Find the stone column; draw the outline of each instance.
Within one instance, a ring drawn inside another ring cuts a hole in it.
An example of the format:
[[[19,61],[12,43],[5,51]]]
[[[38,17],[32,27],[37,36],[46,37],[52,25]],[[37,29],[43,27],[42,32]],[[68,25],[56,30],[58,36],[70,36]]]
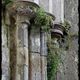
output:
[[[53,13],[52,10],[53,5],[52,4],[52,0],[49,0],[49,12],[52,13]]]
[[[50,0],[52,1],[51,5],[52,4],[54,5],[50,6],[52,10],[49,11],[53,11],[52,12],[56,17],[55,21],[53,22],[55,23],[59,23],[64,21],[64,0],[52,0],[54,1]]]
[[[53,7],[52,11],[53,13],[56,16],[56,18],[55,20],[54,23],[59,23],[62,22],[63,23],[64,22],[64,0],[54,0],[52,1]],[[57,72],[56,80],[62,80],[62,77],[64,77],[63,72],[62,72],[63,70],[61,71],[61,69],[60,70],[58,70],[58,72]],[[56,44],[58,44],[59,47],[59,45],[56,39]],[[62,64],[60,64],[62,68]],[[62,74],[63,76],[61,76]],[[59,67],[60,68],[60,67]],[[63,69],[63,68],[62,69]]]
[[[40,64],[41,66],[40,59],[40,29],[38,28],[33,27],[35,26],[31,26],[31,31],[30,38],[29,42],[30,40],[30,50],[29,48],[30,52],[29,57],[30,57],[29,62],[29,66],[30,64],[29,69],[29,80],[41,80],[41,71]]]
[[[16,70],[17,56],[17,26],[16,26],[14,21],[16,20],[12,17],[14,16],[10,16],[10,21],[11,21],[9,29],[9,34],[10,32],[9,36],[10,34],[10,46],[9,51],[10,49],[9,53],[10,51],[10,80],[16,80]]]
[[[40,38],[40,49],[41,61],[41,80],[47,80],[47,56],[46,58],[47,54],[47,47],[46,43],[47,45],[46,41],[47,37],[46,36],[46,32],[43,32],[41,29]]]
[[[28,66],[29,68],[28,59],[29,58],[28,54],[29,56],[28,51],[28,28],[29,22],[23,22],[22,24],[24,25],[22,26],[24,30],[24,36],[23,43],[24,55],[25,60],[24,65],[24,72],[23,70],[24,76],[23,74],[24,78],[23,80],[28,80]]]
[[[17,67],[16,76],[16,80],[28,80],[28,72],[29,74],[28,70],[29,66],[28,61],[29,57],[28,54],[29,56],[28,51],[28,26],[30,25],[29,18],[28,20],[27,16],[21,15],[22,16],[17,15],[16,23],[18,28],[17,34],[18,32],[17,39],[17,45],[18,43],[17,50],[17,64],[16,69]]]
[[[2,36],[1,34],[2,38],[1,36],[2,42],[1,48],[2,46],[1,51],[2,51],[1,54],[2,60],[1,61],[1,65],[2,71],[1,69],[2,76],[1,74],[2,79],[0,80],[9,80],[10,75],[9,66],[10,62],[9,59],[10,61],[9,56],[10,58],[9,49],[9,45],[8,47],[9,44],[8,43],[9,39],[8,41],[9,35],[8,37],[9,34],[8,33],[9,26],[7,26],[2,23],[2,31],[1,29]],[[8,29],[6,29],[7,27]]]

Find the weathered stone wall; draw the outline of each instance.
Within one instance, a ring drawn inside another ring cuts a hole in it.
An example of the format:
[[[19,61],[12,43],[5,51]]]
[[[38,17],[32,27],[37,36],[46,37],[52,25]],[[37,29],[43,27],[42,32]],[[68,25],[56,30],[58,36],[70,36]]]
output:
[[[60,65],[59,70],[57,74],[57,80],[78,80],[78,0],[64,0],[64,18],[70,22],[72,26],[71,25],[70,33],[71,37],[70,41],[69,45],[70,44],[69,50],[64,52],[63,51],[62,58],[62,62],[64,62]]]
[[[65,20],[66,19],[70,21],[72,26],[71,25],[71,30],[70,30],[72,37],[71,36],[71,40],[70,43],[71,41],[70,48],[67,53],[66,56],[65,63],[66,69],[64,77],[65,77],[65,80],[78,80],[78,29],[79,31],[78,26],[78,0],[65,0],[64,4],[65,6],[64,5],[64,10],[65,14],[64,12],[65,16]]]
[[[10,73],[8,72],[10,71],[9,66],[9,53],[8,43],[8,39],[7,35],[8,37],[7,30],[8,26],[2,25],[2,80],[9,80]]]
[[[30,75],[30,80],[36,80],[38,79],[41,80],[41,68],[40,68],[41,63],[40,63],[40,29],[36,27],[35,29],[34,26],[31,26],[33,28],[31,29],[30,40],[29,43],[31,44],[29,45],[31,49],[30,49],[30,52],[29,55],[30,55],[30,62],[29,63],[30,63],[29,71],[30,70],[29,75]],[[36,29],[36,30],[35,30]]]
[[[70,47],[68,51],[64,51],[62,56],[61,56],[63,63],[64,64],[60,64],[59,68],[59,72],[58,70],[56,80],[78,80],[78,69],[77,71],[78,65],[77,67],[78,61],[78,0],[64,0],[64,15],[65,19],[69,20],[72,26],[70,31],[72,36],[70,41],[71,41]],[[47,75],[47,71],[46,73],[47,68],[46,65],[47,65],[46,56],[40,54],[40,35],[38,30],[38,33],[33,34],[32,32],[31,37],[32,44],[31,48],[31,52],[29,53],[30,55],[31,63],[29,64],[29,68],[31,68],[31,70],[30,74],[32,78],[31,80],[41,80],[41,75],[42,75]],[[3,24],[2,29],[2,80],[9,80],[9,75],[10,77],[9,70],[9,49],[7,45],[8,43],[6,42],[9,42],[6,36],[7,33],[5,33],[5,28]],[[25,42],[22,40],[26,37],[23,34],[23,32],[20,27],[18,38],[20,40],[20,44],[17,49],[18,50],[17,59],[17,74],[16,72],[17,76],[17,80],[23,80],[23,72],[24,74],[23,70],[24,58],[25,58],[24,56],[24,52],[23,45],[21,45]],[[56,3],[55,0],[53,0],[52,3],[53,7],[52,5],[52,14],[56,16],[56,22],[60,22],[61,21],[61,17],[63,18],[62,14],[61,13],[61,9],[60,11],[61,7],[60,2]],[[49,0],[39,0],[39,5],[45,9],[47,11],[49,11],[50,3],[49,5]],[[43,70],[45,70],[41,73],[41,67],[42,69]],[[44,76],[43,77],[44,80],[47,80],[47,78],[44,78]],[[33,0],[27,0],[30,1],[35,1]],[[59,7],[60,9],[57,8]],[[42,60],[42,65],[41,63]],[[28,71],[27,74],[28,76]]]
[[[69,20],[70,21],[72,25],[71,30],[72,35],[77,35],[78,33],[78,0],[65,0],[64,4],[65,6],[64,5],[64,10],[65,14],[63,15],[65,15],[65,19]]]

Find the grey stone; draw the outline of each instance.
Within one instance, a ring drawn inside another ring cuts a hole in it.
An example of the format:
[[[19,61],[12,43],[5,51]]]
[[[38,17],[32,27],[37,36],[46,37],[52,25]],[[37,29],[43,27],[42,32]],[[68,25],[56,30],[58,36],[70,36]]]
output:
[[[7,32],[5,32],[6,30],[4,26],[2,26],[2,67],[1,65],[2,69],[2,80],[9,80],[9,49],[7,45],[7,35],[6,37]]]
[[[41,66],[40,68],[41,64],[40,59],[40,54],[34,53],[32,53],[30,59],[31,59],[31,63],[29,64],[31,64],[30,68],[31,74],[30,73],[31,77],[31,80],[41,80]]]
[[[61,0],[52,0],[53,5],[52,10],[53,14],[56,18],[54,22],[55,23],[60,23],[61,21],[61,16],[62,18],[61,13]]]
[[[41,34],[40,41],[40,47],[41,45],[40,49],[41,55],[43,55],[47,56],[47,36],[46,32],[41,32],[40,36]]]
[[[41,7],[47,12],[49,11],[49,0],[39,0],[40,4],[39,2],[40,6]],[[45,5],[44,6],[44,4],[45,4]]]
[[[73,35],[70,40],[70,45],[69,43],[70,47],[69,45],[69,50],[67,50],[65,55],[63,56],[62,54],[62,58],[61,56],[63,63],[64,64],[61,64],[63,75],[60,71],[60,68],[58,74],[57,75],[57,79],[55,80],[78,80],[78,0],[65,0],[64,3],[64,11],[65,19],[69,21],[70,22],[72,26],[71,25],[71,30],[70,31],[71,35]]]
[[[18,32],[18,36],[19,42],[19,46],[23,46],[24,44],[24,29],[21,27],[23,26],[19,27]]]
[[[30,39],[31,41],[31,51],[34,52],[39,52],[40,54],[40,34],[39,29],[38,29],[31,31]]]
[[[72,26],[71,27],[71,34],[78,34],[78,0],[74,1],[76,0],[65,0],[64,3],[65,6],[64,7],[65,19],[69,20],[70,21]]]

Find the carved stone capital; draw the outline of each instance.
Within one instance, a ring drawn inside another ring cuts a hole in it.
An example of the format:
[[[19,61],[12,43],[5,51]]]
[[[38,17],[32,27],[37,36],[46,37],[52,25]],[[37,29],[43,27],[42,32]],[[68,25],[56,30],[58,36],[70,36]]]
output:
[[[31,17],[35,16],[35,11],[38,10],[36,9],[40,7],[36,4],[36,3],[28,1],[16,1],[12,3],[11,2],[8,6],[7,4],[7,9],[9,12],[9,13],[13,15],[26,16],[29,18],[33,18]]]
[[[63,36],[63,30],[62,26],[58,24],[54,24],[52,27],[51,32],[52,38],[53,36],[59,38]]]

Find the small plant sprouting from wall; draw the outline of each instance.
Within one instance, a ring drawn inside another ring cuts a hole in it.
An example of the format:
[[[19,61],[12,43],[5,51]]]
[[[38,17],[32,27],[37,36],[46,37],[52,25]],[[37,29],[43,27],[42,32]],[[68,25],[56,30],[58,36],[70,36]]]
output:
[[[69,35],[69,31],[71,27],[71,25],[69,21],[65,20],[64,19],[64,23],[60,23],[62,26],[66,34]]]
[[[64,19],[64,23],[60,23],[62,26],[64,30],[63,35],[64,33],[62,40],[61,44],[62,42],[65,46],[64,47],[64,49],[67,49],[65,50],[69,49],[69,46],[71,42],[70,43],[71,38],[71,34],[70,31],[71,25],[69,21],[65,20]],[[62,44],[62,46],[63,46],[63,45]]]
[[[33,22],[32,25],[40,28],[44,31],[47,32],[50,30],[50,26],[52,21],[52,17],[46,13],[44,9],[43,8],[39,8],[35,13],[35,17],[33,21],[31,22]],[[54,16],[54,18],[55,18],[55,17]]]

